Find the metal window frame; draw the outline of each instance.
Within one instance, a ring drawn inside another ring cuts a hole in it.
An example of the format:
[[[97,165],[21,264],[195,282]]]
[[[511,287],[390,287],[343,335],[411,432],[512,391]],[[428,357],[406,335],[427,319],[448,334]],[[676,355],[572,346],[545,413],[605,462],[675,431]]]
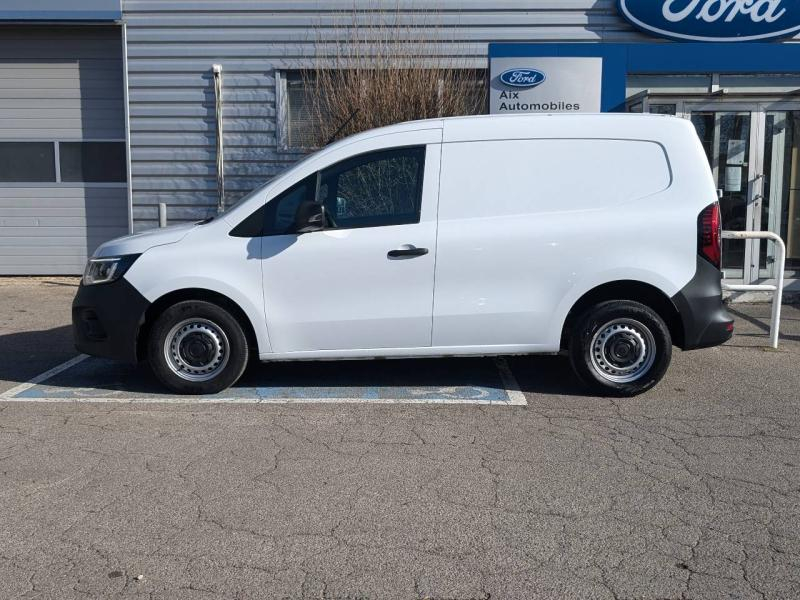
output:
[[[60,184],[60,175],[58,147],[57,146],[58,142],[50,139],[40,139],[4,138],[0,138],[0,143],[27,143],[50,144],[54,146],[53,152],[55,161],[54,168],[55,181],[18,181],[0,182],[0,187],[19,187],[23,186],[40,187],[48,187]]]
[[[121,139],[61,139],[54,142],[56,146],[55,152],[57,161],[59,161],[56,166],[57,176],[57,183],[65,185],[73,184],[77,184],[81,186],[86,187],[99,184],[103,187],[121,187],[130,183],[130,173],[127,172],[127,163],[126,166],[126,174],[127,180],[123,182],[87,182],[83,181],[75,182],[65,182],[61,179],[60,156],[60,144],[65,143],[120,143],[125,144],[125,140]],[[126,148],[126,163],[129,162],[127,158],[127,145]]]
[[[126,143],[123,138],[98,138],[94,139],[76,138],[66,138],[55,140],[48,139],[16,138],[0,138],[0,143],[43,143],[52,144],[54,148],[54,165],[55,181],[24,181],[0,182],[0,188],[33,187],[53,188],[54,187],[119,188],[126,186],[130,187],[130,173],[128,172],[128,181],[124,182],[65,182],[61,179],[60,156],[60,143],[89,143],[94,142],[117,143]]]
[[[308,70],[312,67],[297,66],[292,68],[276,69],[274,73],[275,87],[276,122],[276,139],[278,152],[285,154],[304,155],[320,149],[316,147],[298,147],[289,145],[289,124],[290,120],[287,87],[288,74]],[[490,75],[489,70],[484,62],[479,65],[460,66],[461,69],[478,72],[483,71],[487,86]],[[488,110],[488,93],[486,100]],[[440,80],[439,85],[443,85]]]
[[[301,72],[309,69],[301,67],[288,68],[275,71],[276,132],[277,136],[277,148],[279,153],[301,156],[320,149],[315,147],[305,147],[291,146],[289,143],[289,124],[290,120],[287,87],[288,73],[297,72]]]

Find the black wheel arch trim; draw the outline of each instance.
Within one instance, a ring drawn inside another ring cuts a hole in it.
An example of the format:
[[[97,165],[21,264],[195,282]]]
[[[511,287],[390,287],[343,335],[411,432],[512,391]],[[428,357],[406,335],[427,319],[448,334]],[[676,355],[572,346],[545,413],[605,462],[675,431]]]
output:
[[[167,307],[184,300],[201,300],[216,304],[230,312],[239,322],[247,337],[248,345],[254,352],[258,352],[258,342],[253,324],[240,306],[224,294],[201,288],[187,288],[171,291],[151,303],[124,276],[115,282],[90,286],[80,285],[72,306],[73,335],[76,348],[82,353],[128,363],[135,363],[145,359],[147,334],[155,319]]]
[[[566,348],[570,330],[582,313],[591,306],[607,300],[631,300],[647,305],[658,313],[667,325],[675,345],[683,350],[691,350],[711,347],[725,343],[732,337],[733,319],[722,301],[721,272],[709,262],[698,255],[694,277],[672,298],[654,286],[640,281],[630,280],[619,280],[600,285],[585,293],[572,307],[565,321],[562,332],[562,348]]]
[[[147,309],[144,315],[140,330],[137,333],[137,357],[140,361],[146,358],[147,339],[150,328],[158,316],[169,307],[179,302],[192,300],[209,302],[215,304],[228,311],[240,324],[245,334],[248,345],[252,352],[258,353],[258,341],[253,324],[242,308],[234,301],[222,293],[204,288],[181,288],[167,293],[155,300]]]
[[[637,280],[615,280],[597,286],[588,291],[576,301],[570,310],[563,325],[561,344],[562,349],[567,349],[571,329],[584,312],[591,307],[606,301],[621,300],[626,300],[640,303],[654,310],[666,324],[675,345],[681,347],[684,339],[684,325],[679,313],[679,309],[669,296],[653,285]]]

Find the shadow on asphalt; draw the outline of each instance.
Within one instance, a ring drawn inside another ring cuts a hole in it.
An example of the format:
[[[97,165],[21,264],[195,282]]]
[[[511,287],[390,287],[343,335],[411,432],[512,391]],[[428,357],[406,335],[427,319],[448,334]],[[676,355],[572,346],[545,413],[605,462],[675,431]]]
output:
[[[762,319],[751,316],[744,313],[730,305],[729,305],[727,310],[731,313],[738,319],[750,323],[765,333],[769,333],[770,329],[770,324],[769,317]],[[780,340],[795,341],[800,341],[800,335],[794,335],[783,333],[780,334]],[[791,318],[782,317],[781,322],[783,323],[796,320]],[[739,333],[736,334],[741,337],[750,337],[755,334]]]
[[[0,335],[0,381],[5,381],[13,383],[23,383],[51,368],[69,359],[77,354],[73,343],[71,326],[63,326],[55,328],[42,330],[16,332]]]
[[[592,396],[593,394],[582,385],[572,370],[569,359],[563,356],[546,355],[515,356],[506,358],[519,385],[520,390],[526,393],[532,393],[568,396]]]
[[[343,389],[348,388],[460,388],[472,386],[500,389],[505,388],[494,358],[432,358],[403,360],[317,361],[260,363],[254,360],[233,389],[251,390],[257,388]],[[88,390],[139,395],[161,395],[167,393],[153,375],[146,363],[131,365],[91,357],[41,384],[69,390]],[[507,358],[521,391],[528,393],[539,393],[565,395],[587,395],[585,391],[576,380],[566,358],[553,356],[527,356]],[[47,369],[19,377],[3,364],[3,375],[8,380],[23,383]]]
[[[269,387],[293,387],[364,388],[476,386],[503,387],[493,358],[430,358],[430,359],[260,363],[253,360],[236,388]],[[45,330],[18,332],[0,335],[0,378],[11,386],[26,382],[76,355],[70,325]],[[154,377],[146,364],[128,365],[93,358],[83,362],[45,383],[68,388],[86,388],[140,394],[164,394],[165,390]],[[574,376],[566,358],[557,356],[520,356],[506,358],[522,392],[582,396],[588,394]]]
[[[502,387],[494,360],[490,358],[432,358],[428,359],[261,363],[253,361],[235,388],[263,388],[276,387],[299,388],[377,388],[475,386]],[[46,330],[18,332],[0,335],[0,380],[8,382],[9,387],[22,383],[75,356],[70,326],[64,326]],[[65,388],[85,388],[122,393],[157,395],[166,394],[165,390],[154,377],[146,364],[128,365],[92,358],[45,383]],[[562,356],[517,356],[506,358],[521,390],[526,393],[568,396],[584,396],[591,395],[576,378],[571,369],[568,359]],[[728,307],[738,320],[751,324],[758,332],[737,332],[739,338],[762,337],[769,329],[769,320],[751,316],[733,307]],[[782,334],[781,340],[800,341],[800,334]],[[729,341],[728,346],[739,347]]]

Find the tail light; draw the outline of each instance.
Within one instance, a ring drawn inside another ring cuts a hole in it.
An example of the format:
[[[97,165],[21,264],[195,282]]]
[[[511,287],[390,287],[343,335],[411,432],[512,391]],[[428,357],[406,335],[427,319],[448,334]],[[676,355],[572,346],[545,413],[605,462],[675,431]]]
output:
[[[698,250],[699,254],[720,270],[721,266],[721,221],[720,206],[717,201],[704,209],[698,218]]]

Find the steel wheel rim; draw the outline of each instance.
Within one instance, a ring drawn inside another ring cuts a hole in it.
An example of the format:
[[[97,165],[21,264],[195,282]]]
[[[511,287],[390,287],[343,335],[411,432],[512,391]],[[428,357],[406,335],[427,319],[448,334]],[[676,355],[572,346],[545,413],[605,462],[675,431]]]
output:
[[[600,377],[610,382],[620,384],[636,382],[650,371],[656,359],[656,346],[655,339],[650,329],[640,322],[633,319],[622,318],[611,321],[600,327],[593,337],[589,350],[590,362],[593,369]]]
[[[167,334],[164,345],[164,355],[168,366],[173,373],[184,380],[194,382],[204,382],[213,379],[224,369],[228,362],[230,352],[228,339],[221,327],[209,320],[200,318],[190,318],[177,323]]]

